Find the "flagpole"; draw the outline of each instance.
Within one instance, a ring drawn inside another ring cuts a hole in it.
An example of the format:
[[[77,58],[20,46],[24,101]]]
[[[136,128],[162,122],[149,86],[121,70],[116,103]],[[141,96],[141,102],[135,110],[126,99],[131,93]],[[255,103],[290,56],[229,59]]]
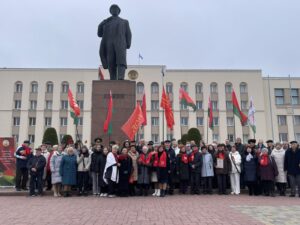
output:
[[[164,141],[164,137],[165,123],[164,125],[165,121],[164,123],[165,111],[163,107],[162,114],[162,140],[160,141]],[[162,86],[164,89],[164,75],[163,66],[162,68],[162,72],[161,70],[162,76]]]
[[[208,146],[208,132],[209,128],[208,130],[209,124],[209,116],[207,119],[207,128],[206,139],[206,143]],[[207,115],[208,115],[208,114],[207,113]]]

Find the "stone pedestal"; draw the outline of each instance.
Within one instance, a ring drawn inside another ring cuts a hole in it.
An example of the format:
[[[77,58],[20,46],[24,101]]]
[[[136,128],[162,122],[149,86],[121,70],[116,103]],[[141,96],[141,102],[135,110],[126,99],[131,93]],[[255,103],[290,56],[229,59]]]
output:
[[[134,109],[136,104],[136,84],[134,81],[122,80],[104,80],[102,81],[93,81],[92,90],[92,107],[91,130],[92,144],[95,137],[102,137],[104,145],[108,145],[109,141],[109,135],[103,133],[103,127],[107,114],[109,95],[110,91],[112,92],[113,102],[112,125],[112,133],[110,136],[110,140],[122,142],[128,138],[121,129],[122,125],[127,121]]]

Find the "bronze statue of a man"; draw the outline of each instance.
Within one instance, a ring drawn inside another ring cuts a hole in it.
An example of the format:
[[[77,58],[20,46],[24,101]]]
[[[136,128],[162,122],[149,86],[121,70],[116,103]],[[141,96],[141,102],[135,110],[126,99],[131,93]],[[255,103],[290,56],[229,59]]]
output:
[[[121,10],[118,5],[111,5],[110,12],[112,16],[106,19],[99,24],[98,29],[98,37],[102,37],[100,48],[100,56],[103,68],[109,70],[110,76],[110,80],[124,80],[125,71],[127,67],[126,56],[126,50],[130,48],[131,44],[131,32],[128,21],[119,17]]]

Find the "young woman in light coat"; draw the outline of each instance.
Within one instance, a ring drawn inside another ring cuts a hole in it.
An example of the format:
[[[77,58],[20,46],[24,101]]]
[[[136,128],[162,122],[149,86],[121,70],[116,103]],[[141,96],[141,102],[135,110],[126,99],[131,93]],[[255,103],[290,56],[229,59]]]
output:
[[[214,168],[212,155],[207,151],[207,147],[205,146],[204,145],[201,149],[203,163],[202,164],[201,176],[202,176],[204,186],[203,187],[203,193],[206,194],[212,194],[212,182],[214,175]]]
[[[54,153],[53,154],[50,160],[51,179],[53,186],[54,197],[60,197],[61,195],[60,190],[61,192],[61,188],[62,178],[59,171],[63,155],[62,152],[63,150],[61,145],[54,145],[53,148]]]
[[[241,156],[239,152],[237,151],[235,146],[232,146],[231,149],[231,153],[230,151],[229,156],[231,163],[230,180],[231,186],[231,190],[232,190],[231,194],[234,194],[239,195],[240,193],[240,182],[241,164]]]

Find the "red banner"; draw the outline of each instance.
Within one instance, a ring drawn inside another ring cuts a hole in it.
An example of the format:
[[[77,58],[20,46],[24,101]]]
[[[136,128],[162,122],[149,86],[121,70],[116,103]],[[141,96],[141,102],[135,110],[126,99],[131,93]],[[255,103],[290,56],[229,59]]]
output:
[[[10,137],[7,138],[4,137],[0,138],[0,186],[13,186],[14,184],[16,165],[14,154],[15,150],[15,145],[14,138]]]

